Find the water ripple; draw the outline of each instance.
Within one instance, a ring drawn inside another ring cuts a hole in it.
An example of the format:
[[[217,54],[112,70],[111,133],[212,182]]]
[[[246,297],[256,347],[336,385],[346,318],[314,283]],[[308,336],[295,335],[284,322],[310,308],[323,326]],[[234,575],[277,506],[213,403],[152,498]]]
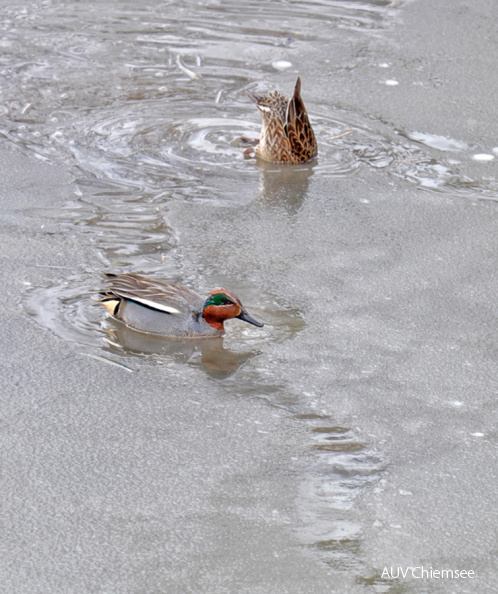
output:
[[[386,463],[381,454],[364,442],[353,429],[334,424],[333,419],[327,416],[305,413],[301,413],[297,417],[307,423],[311,430],[314,455],[312,464],[308,467],[298,499],[298,507],[301,511],[302,519],[299,534],[304,544],[316,553],[321,560],[338,571],[355,571],[359,574],[368,574],[369,570],[362,553],[363,545],[363,529],[356,516],[355,510],[357,498],[361,496],[365,489],[379,481],[385,469]]]
[[[83,3],[63,4],[34,3],[32,11],[11,14],[11,20],[2,26],[5,36],[0,64],[4,82],[4,122],[0,127],[0,135],[49,161],[62,159],[80,170],[87,181],[94,180],[94,194],[118,190],[144,197],[160,194],[164,201],[169,187],[172,194],[196,197],[201,177],[207,173],[232,179],[254,173],[242,155],[241,136],[259,136],[260,116],[243,93],[258,81],[275,79],[274,60],[282,56],[292,68],[292,54],[304,40],[316,49],[329,42],[331,26],[347,29],[361,35],[388,26],[391,10],[389,1],[332,2],[316,0],[310,3],[274,3],[246,2],[242,12],[238,2],[210,3],[175,5],[174,14],[162,15],[147,5],[109,4],[104,16],[97,6]],[[361,115],[337,109],[331,119],[331,105],[317,107],[305,96],[319,143],[319,157],[314,174],[335,176],[354,175],[363,166],[386,170],[429,191],[471,193],[493,197],[498,187],[494,177],[476,179],[468,172],[473,150],[457,139],[446,139],[430,132],[397,131],[391,126],[368,122]]]
[[[259,302],[250,305],[251,312],[256,318],[264,320],[265,326],[257,329],[237,321],[226,324],[226,337],[212,341],[176,341],[137,332],[110,318],[104,308],[98,304],[98,292],[104,288],[103,278],[97,280],[94,274],[81,273],[69,275],[64,281],[40,287],[29,287],[25,294],[26,310],[39,324],[47,328],[62,339],[92,348],[93,352],[111,353],[124,361],[130,357],[149,357],[151,362],[163,364],[167,360],[183,363],[194,363],[208,369],[210,373],[221,372],[223,377],[236,371],[243,362],[261,352],[264,345],[281,342],[291,339],[303,328],[304,324],[299,312],[282,306],[269,296],[258,293]],[[150,266],[146,274],[157,277],[166,275],[165,266]],[[176,277],[170,265],[169,278],[176,282],[184,282]],[[196,360],[196,353],[201,353],[200,361]],[[247,302],[252,302],[249,294]]]

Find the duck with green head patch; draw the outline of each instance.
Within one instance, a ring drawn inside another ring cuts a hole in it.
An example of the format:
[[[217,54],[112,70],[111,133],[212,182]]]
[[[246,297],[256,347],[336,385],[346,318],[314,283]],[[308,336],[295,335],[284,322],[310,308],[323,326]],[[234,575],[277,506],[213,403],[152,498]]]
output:
[[[189,338],[215,337],[224,335],[224,322],[229,319],[237,318],[259,327],[264,325],[249,315],[238,298],[226,289],[216,289],[210,292],[205,299],[187,287],[166,282],[158,281],[134,273],[117,274],[107,273],[107,289],[100,294],[100,303],[106,307],[112,317],[141,332],[183,339]]]

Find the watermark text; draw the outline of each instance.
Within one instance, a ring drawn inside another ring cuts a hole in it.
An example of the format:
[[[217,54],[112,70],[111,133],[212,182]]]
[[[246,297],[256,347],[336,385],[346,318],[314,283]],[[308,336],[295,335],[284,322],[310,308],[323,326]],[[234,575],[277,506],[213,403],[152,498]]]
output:
[[[418,579],[475,579],[475,572],[472,570],[446,569],[437,569],[432,567],[426,568],[424,566],[408,567],[384,567],[381,578],[386,579],[403,579],[407,578]]]

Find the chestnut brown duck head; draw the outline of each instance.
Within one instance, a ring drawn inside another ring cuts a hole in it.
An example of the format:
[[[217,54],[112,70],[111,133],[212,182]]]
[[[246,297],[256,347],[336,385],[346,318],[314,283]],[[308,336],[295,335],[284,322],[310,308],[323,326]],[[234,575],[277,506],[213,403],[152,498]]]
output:
[[[272,91],[266,96],[260,96],[247,92],[250,99],[257,105],[262,117],[262,127],[259,141],[254,141],[256,155],[269,162],[294,164],[304,163],[314,158],[318,153],[316,139],[309,120],[308,115],[300,94],[301,90],[301,79],[298,77],[291,99],[287,101],[285,97],[277,91]]]
[[[107,289],[100,294],[100,303],[105,306],[113,318],[121,321],[129,327],[142,332],[178,338],[196,338],[222,336],[224,332],[224,322],[229,319],[237,318],[259,327],[264,325],[248,315],[239,298],[226,289],[216,289],[210,292],[205,299],[187,287],[166,282],[158,281],[134,273],[116,274],[107,273]]]

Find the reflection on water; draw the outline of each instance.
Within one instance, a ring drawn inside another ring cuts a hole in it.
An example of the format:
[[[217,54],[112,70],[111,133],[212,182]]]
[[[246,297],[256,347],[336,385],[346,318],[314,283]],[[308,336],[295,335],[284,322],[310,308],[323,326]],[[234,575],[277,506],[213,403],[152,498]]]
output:
[[[300,166],[292,167],[268,163],[260,159],[257,162],[260,174],[257,202],[266,207],[277,207],[284,208],[291,214],[295,214],[301,207],[308,192],[309,180],[313,173],[313,163]]]
[[[330,417],[316,414],[302,413],[297,416],[309,426],[313,437],[312,450],[317,453],[308,469],[300,490],[298,505],[301,515],[302,527],[299,533],[305,544],[330,566],[339,571],[354,571],[356,575],[367,575],[369,570],[364,561],[364,553],[362,549],[363,528],[356,515],[355,508],[355,500],[370,485],[377,483],[385,467],[386,463],[381,454],[371,450],[353,429],[335,425]]]
[[[243,363],[258,354],[257,352],[235,352],[225,348],[223,338],[192,340],[180,341],[138,332],[117,321],[110,319],[105,329],[105,338],[111,351],[121,354],[125,352],[140,355],[146,355],[155,354],[165,358],[171,359],[178,363],[186,363],[200,367],[209,375],[217,379],[223,379],[236,372]]]

